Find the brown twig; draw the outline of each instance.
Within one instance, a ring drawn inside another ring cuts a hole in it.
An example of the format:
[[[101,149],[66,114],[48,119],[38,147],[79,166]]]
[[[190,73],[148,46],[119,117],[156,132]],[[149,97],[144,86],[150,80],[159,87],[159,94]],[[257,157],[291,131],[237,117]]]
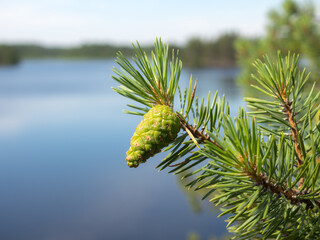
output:
[[[199,143],[203,143],[204,141],[208,141],[212,143],[221,149],[223,148],[213,140],[206,134],[205,134],[203,130],[199,131],[196,127],[191,125],[185,121],[185,120],[182,116],[178,114],[178,116],[180,120],[181,125],[184,131],[187,129],[192,133],[195,138],[199,139],[198,142]]]
[[[304,163],[303,159],[303,155],[301,149],[301,147],[299,143],[299,131],[295,118],[295,113],[293,112],[292,101],[287,100],[289,99],[284,98],[284,103],[280,105],[283,107],[282,111],[286,116],[285,120],[286,120],[289,122],[291,131],[291,136],[294,143],[294,145],[298,160],[298,167],[302,165]],[[304,182],[304,177],[301,177],[300,181],[299,182],[299,188],[301,188]]]
[[[190,132],[193,136],[195,138],[199,139],[198,142],[200,144],[204,142],[204,141],[208,141],[215,145],[221,149],[222,149],[222,147],[214,141],[206,134],[204,133],[204,129],[202,128],[200,132],[195,126],[193,126],[186,122],[184,118],[179,114],[177,114],[180,120],[181,126],[184,131]],[[187,162],[185,161],[175,164],[171,165],[168,166],[170,167],[175,167],[183,164]]]

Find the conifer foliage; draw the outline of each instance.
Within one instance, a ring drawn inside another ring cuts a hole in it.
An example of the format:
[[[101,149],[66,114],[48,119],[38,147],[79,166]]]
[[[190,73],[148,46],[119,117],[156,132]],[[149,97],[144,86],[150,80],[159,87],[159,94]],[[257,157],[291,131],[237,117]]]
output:
[[[253,112],[248,112],[240,108],[237,117],[231,118],[228,102],[223,97],[219,99],[217,91],[212,97],[209,91],[207,99],[202,99],[200,105],[196,93],[196,82],[194,83],[191,76],[188,88],[182,92],[178,85],[182,64],[177,57],[178,53],[172,52],[169,62],[168,46],[156,39],[155,51],[148,55],[137,44],[134,64],[119,53],[117,59],[120,69],[114,68],[113,79],[122,85],[113,90],[124,96],[136,101],[139,105],[127,105],[135,110],[126,112],[132,114],[143,115],[156,106],[167,106],[174,115],[169,117],[179,120],[180,127],[174,127],[179,134],[167,134],[172,130],[165,130],[166,124],[162,125],[166,144],[159,145],[154,139],[154,146],[145,146],[159,151],[164,146],[170,144],[164,151],[169,152],[157,167],[161,170],[168,169],[173,174],[184,174],[183,178],[189,179],[188,187],[196,191],[201,189],[207,191],[202,199],[208,199],[222,210],[220,216],[227,215],[227,229],[234,234],[234,239],[320,239],[320,231],[319,217],[320,211],[320,164],[319,160],[320,126],[318,117],[320,93],[314,93],[315,85],[306,91],[309,74],[298,69],[298,56],[289,53],[286,58],[281,58],[279,52],[277,62],[271,62],[267,56],[263,60],[257,60],[254,65],[258,73],[254,78],[257,84],[255,87],[265,96],[261,98],[245,98]],[[142,163],[153,154],[147,153],[147,157],[138,155]],[[157,121],[167,121],[161,117]],[[140,140],[139,144],[144,144],[145,140]],[[181,99],[174,101],[176,95]],[[174,103],[180,106],[174,109]],[[167,126],[172,127],[172,120]]]

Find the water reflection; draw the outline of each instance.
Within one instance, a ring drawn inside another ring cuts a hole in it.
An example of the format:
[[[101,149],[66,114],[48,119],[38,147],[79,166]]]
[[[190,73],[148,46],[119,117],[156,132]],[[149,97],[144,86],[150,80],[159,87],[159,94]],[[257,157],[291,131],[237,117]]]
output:
[[[214,233],[220,235],[225,233],[225,222],[206,211],[199,215],[194,214],[183,192],[179,187],[174,176],[158,172],[154,169],[164,155],[158,155],[137,169],[127,169],[124,159],[131,135],[141,118],[121,113],[121,109],[126,108],[127,101],[110,90],[116,83],[110,79],[111,68],[115,63],[111,60],[72,61],[50,60],[34,60],[22,62],[17,68],[0,68],[0,188],[1,192],[0,205],[0,239],[184,239],[191,230],[206,238]],[[199,77],[198,94],[205,96],[209,88],[226,94],[232,104],[237,105],[241,102],[241,95],[231,80],[236,71],[212,70],[192,70],[194,77]],[[181,77],[183,85],[187,86],[191,70],[186,70]]]

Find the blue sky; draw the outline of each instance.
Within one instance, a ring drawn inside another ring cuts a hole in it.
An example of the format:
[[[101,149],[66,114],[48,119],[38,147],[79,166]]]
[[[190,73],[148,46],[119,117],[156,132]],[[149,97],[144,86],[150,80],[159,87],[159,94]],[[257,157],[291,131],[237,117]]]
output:
[[[117,44],[127,44],[137,40],[142,43],[152,43],[157,36],[171,43],[182,44],[192,37],[198,37],[206,39],[213,38],[224,32],[236,32],[248,36],[258,36],[263,34],[269,9],[279,8],[283,0],[204,0],[200,1],[178,0],[90,0],[0,0],[0,42],[33,42],[51,46],[55,45],[64,46],[70,46],[84,43],[107,42]],[[320,0],[313,1],[319,11]]]

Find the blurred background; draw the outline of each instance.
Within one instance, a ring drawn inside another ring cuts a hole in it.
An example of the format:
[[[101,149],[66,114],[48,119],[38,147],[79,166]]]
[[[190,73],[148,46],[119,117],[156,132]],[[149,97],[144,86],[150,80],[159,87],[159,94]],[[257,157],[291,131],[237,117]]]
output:
[[[0,239],[49,239],[95,239],[228,239],[225,217],[217,218],[220,212],[206,201],[200,201],[202,195],[187,190],[179,177],[154,169],[166,154],[160,153],[136,169],[129,169],[124,159],[130,143],[130,139],[141,118],[122,113],[129,101],[112,91],[110,87],[118,85],[111,78],[116,53],[120,50],[130,59],[134,53],[130,43],[138,41],[146,51],[150,51],[157,36],[173,48],[179,49],[184,68],[180,79],[182,88],[186,86],[191,74],[198,79],[197,96],[206,96],[209,90],[226,96],[230,103],[233,116],[237,113],[239,105],[245,107],[242,96],[256,93],[248,90],[251,83],[252,61],[267,53],[273,57],[278,49],[284,54],[289,51],[301,54],[301,64],[312,71],[312,77],[316,82],[320,73],[320,1],[269,0],[265,1],[246,0],[208,1],[155,1],[137,0],[103,1],[57,0],[39,1],[14,0],[0,2]]]

